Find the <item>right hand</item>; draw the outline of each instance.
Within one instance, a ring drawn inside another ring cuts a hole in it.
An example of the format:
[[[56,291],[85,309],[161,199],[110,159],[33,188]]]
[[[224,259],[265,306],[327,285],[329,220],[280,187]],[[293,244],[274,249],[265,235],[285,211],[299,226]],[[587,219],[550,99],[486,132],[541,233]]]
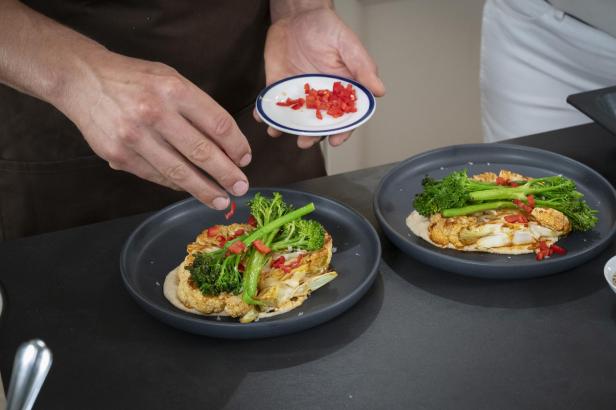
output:
[[[249,144],[232,117],[208,95],[167,65],[127,57],[101,49],[92,58],[93,64],[86,63],[78,76],[68,84],[61,100],[56,106],[75,123],[94,152],[107,161],[113,169],[127,171],[144,179],[175,189],[186,191],[205,204],[219,210],[227,208],[230,201],[226,191],[238,196],[244,195],[248,188],[248,179],[240,169],[251,162],[251,152]]]

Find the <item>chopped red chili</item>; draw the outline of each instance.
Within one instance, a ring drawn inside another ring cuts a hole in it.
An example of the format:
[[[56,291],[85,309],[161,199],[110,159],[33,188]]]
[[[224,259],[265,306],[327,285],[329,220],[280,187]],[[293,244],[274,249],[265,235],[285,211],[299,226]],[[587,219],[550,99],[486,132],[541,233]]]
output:
[[[234,254],[239,254],[243,252],[246,248],[246,246],[242,241],[238,240],[229,246],[228,251]]]
[[[226,243],[227,242],[227,238],[221,235],[219,235],[216,239],[218,240],[219,246],[219,247],[223,247]]]
[[[258,239],[252,243],[256,250],[262,254],[267,254],[271,252],[271,249],[264,243],[260,240]]]
[[[319,119],[323,119],[322,111],[335,118],[340,117],[346,113],[350,113],[357,112],[356,102],[357,98],[356,91],[351,84],[347,84],[345,88],[340,81],[336,81],[333,85],[332,90],[324,89],[317,90],[310,87],[309,82],[304,85],[305,98],[292,99],[288,98],[284,101],[280,101],[276,103],[279,106],[290,107],[296,111],[303,107],[305,102],[306,108],[316,110],[315,116]]]
[[[550,249],[555,253],[561,255],[563,255],[567,253],[566,249],[558,245],[554,244],[553,244]]]
[[[240,228],[241,229],[236,230],[233,235],[234,238],[236,238],[243,235],[245,232],[245,230]]]
[[[495,183],[498,185],[506,186],[510,183],[509,182],[507,179],[501,177],[497,177]]]
[[[535,199],[533,195],[532,194],[528,194],[530,195],[527,195],[528,206],[530,206],[532,208],[536,207],[535,206]]]
[[[232,201],[231,203],[230,210],[226,213],[225,214],[225,219],[228,220],[232,218],[234,214],[236,209],[236,205],[235,201]]]
[[[247,223],[252,226],[255,227],[257,227],[257,223],[258,225],[256,218],[255,219],[253,215],[250,215],[248,218]]]
[[[517,187],[520,185],[516,182],[512,181],[510,183],[509,181],[509,186],[512,187]]]
[[[219,226],[221,225],[214,225],[214,226],[207,228],[207,236],[210,237],[215,237],[219,232],[221,227]]]
[[[280,268],[284,266],[285,261],[286,261],[284,256],[279,256],[279,257],[272,261],[271,263],[271,267],[276,268]]]

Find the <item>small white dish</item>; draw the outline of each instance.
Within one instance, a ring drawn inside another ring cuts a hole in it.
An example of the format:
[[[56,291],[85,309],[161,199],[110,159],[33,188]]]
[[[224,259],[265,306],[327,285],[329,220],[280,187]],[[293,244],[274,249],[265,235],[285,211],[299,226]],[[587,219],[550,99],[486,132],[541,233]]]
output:
[[[288,134],[320,137],[337,134],[353,130],[368,121],[375,111],[375,98],[368,89],[356,81],[335,75],[323,74],[302,74],[281,80],[270,85],[261,91],[256,100],[256,110],[260,118],[271,127]],[[317,119],[315,110],[303,107],[295,111],[289,107],[279,106],[275,103],[288,99],[305,98],[304,84],[309,83],[312,88],[331,90],[335,81],[340,81],[345,86],[350,83],[356,90],[357,99],[356,104],[357,112],[345,114],[338,118],[333,118],[322,111],[323,119]]]
[[[615,281],[616,275],[616,256],[615,256],[611,258],[610,258],[605,265],[604,270],[604,272],[605,278],[609,285],[612,290],[616,293],[616,285]]]

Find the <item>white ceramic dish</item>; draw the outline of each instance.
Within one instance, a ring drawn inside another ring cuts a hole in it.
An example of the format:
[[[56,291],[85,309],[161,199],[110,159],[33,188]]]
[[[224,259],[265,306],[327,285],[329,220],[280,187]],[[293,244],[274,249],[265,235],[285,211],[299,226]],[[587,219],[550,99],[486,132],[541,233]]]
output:
[[[604,270],[604,274],[605,278],[609,285],[612,290],[616,293],[616,284],[614,283],[614,279],[616,276],[616,256],[610,258],[605,265]]]
[[[375,98],[369,90],[354,80],[333,75],[321,74],[303,74],[281,80],[270,85],[260,92],[256,101],[256,110],[261,119],[271,127],[288,134],[321,137],[346,132],[358,127],[368,121],[375,111]],[[315,110],[303,107],[298,110],[294,110],[289,107],[277,106],[277,102],[284,101],[288,98],[294,99],[305,97],[304,84],[309,83],[312,88],[319,89],[331,89],[335,81],[341,81],[344,86],[350,83],[356,89],[357,99],[356,106],[358,111],[354,113],[347,113],[338,118],[334,118],[323,112],[323,119],[316,118]]]

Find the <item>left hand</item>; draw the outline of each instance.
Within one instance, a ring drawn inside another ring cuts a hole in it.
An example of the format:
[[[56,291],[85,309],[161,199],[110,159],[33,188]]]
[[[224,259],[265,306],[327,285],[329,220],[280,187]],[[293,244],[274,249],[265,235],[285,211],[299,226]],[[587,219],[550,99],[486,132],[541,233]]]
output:
[[[357,37],[342,21],[331,8],[324,7],[281,18],[274,22],[268,30],[265,47],[265,61],[266,81],[268,85],[283,78],[303,73],[327,73],[352,78],[366,86],[376,97],[385,95],[385,87],[377,73],[377,66]],[[306,149],[319,142],[319,138],[307,136],[298,136],[298,147]],[[330,136],[329,144],[337,147],[350,137],[351,131]],[[273,137],[281,136],[281,132],[269,127],[267,133]],[[260,121],[259,117],[255,114],[255,118]]]

